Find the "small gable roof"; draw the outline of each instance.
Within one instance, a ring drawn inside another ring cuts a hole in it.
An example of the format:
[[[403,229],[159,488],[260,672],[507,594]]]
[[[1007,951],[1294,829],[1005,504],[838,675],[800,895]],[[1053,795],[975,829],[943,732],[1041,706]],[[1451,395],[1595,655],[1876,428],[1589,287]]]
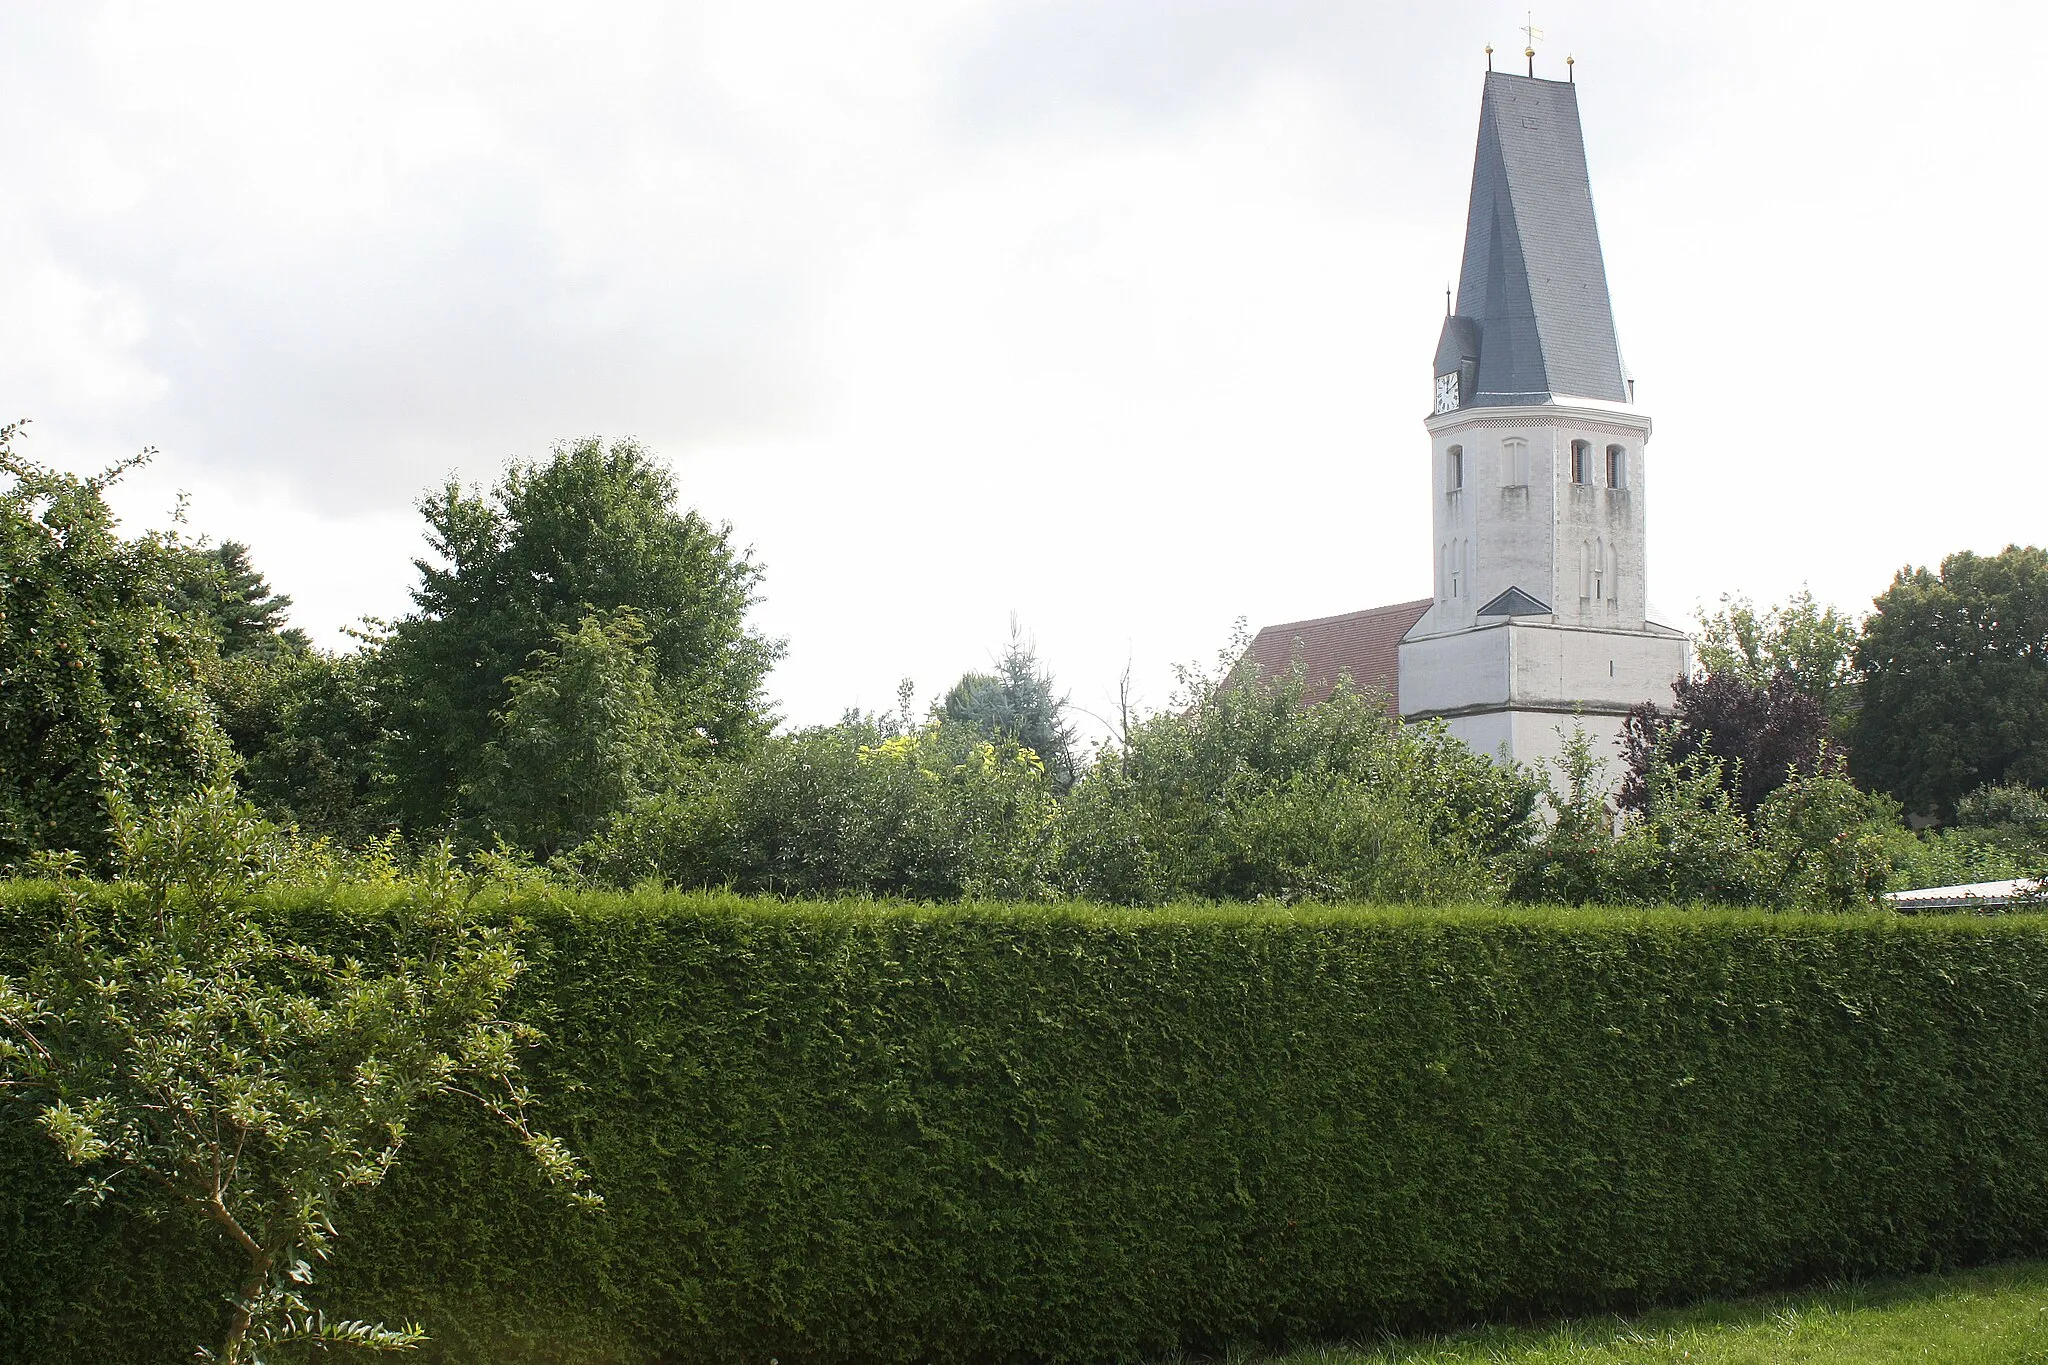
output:
[[[1432,606],[1432,599],[1422,599],[1333,616],[1262,627],[1251,643],[1249,654],[1263,677],[1283,676],[1299,657],[1305,674],[1305,701],[1313,704],[1329,698],[1340,675],[1348,675],[1359,689],[1374,687],[1384,690],[1389,713],[1398,717],[1398,643]]]
[[[1510,587],[1476,610],[1477,617],[1509,617],[1552,614],[1552,608],[1517,587]]]

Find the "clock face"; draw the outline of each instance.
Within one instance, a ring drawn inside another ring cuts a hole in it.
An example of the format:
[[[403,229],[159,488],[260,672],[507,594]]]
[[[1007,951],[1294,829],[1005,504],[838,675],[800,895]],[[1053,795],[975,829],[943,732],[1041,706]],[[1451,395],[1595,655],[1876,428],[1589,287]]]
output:
[[[1459,376],[1456,371],[1437,376],[1435,383],[1435,413],[1442,414],[1454,411],[1460,406]]]

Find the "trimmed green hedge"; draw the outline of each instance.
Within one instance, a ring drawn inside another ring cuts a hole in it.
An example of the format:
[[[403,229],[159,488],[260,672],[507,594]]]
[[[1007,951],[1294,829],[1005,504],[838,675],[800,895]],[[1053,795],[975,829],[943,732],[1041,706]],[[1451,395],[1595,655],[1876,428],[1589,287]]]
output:
[[[550,1123],[587,1157],[610,1206],[580,1215],[543,1190],[512,1145],[466,1111],[431,1115],[385,1188],[355,1207],[322,1294],[335,1309],[420,1319],[437,1338],[426,1359],[492,1361],[1114,1360],[1251,1339],[1276,1341],[1727,1293],[1826,1275],[1911,1271],[2048,1249],[2048,921],[1665,912],[1123,911],[791,905],[705,896],[589,898],[509,906],[535,926],[521,1010],[551,1037],[533,1064]],[[160,1256],[211,1253],[184,1230],[65,1208],[66,1172],[16,1114],[0,1132],[0,1341],[9,1360],[180,1360],[219,1306],[167,1282]],[[280,902],[274,911],[309,939],[374,942],[377,908],[367,897],[340,907]],[[33,891],[0,894],[0,960],[19,961],[39,915]]]

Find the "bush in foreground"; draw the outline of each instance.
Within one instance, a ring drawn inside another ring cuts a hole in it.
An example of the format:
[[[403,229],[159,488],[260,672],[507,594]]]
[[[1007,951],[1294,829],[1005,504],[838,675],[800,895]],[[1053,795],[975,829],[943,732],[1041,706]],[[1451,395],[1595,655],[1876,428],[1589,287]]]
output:
[[[0,972],[0,1094],[14,1100],[75,1170],[73,1199],[90,1208],[115,1199],[127,1210],[211,1234],[215,1252],[165,1267],[173,1283],[211,1287],[227,1308],[217,1323],[192,1323],[199,1358],[254,1365],[295,1348],[411,1349],[423,1338],[418,1329],[328,1317],[308,1301],[316,1265],[331,1253],[338,1207],[349,1194],[378,1186],[398,1159],[410,1111],[432,1096],[466,1094],[516,1130],[551,1179],[576,1187],[582,1172],[557,1139],[530,1129],[516,1055],[532,1030],[501,1021],[500,1008],[522,966],[513,930],[477,921],[444,849],[386,921],[385,970],[317,951],[272,932],[250,915],[249,887],[267,871],[275,836],[224,788],[213,788],[149,821],[119,819],[114,829],[124,881],[96,896],[60,859],[54,907],[20,977]]]

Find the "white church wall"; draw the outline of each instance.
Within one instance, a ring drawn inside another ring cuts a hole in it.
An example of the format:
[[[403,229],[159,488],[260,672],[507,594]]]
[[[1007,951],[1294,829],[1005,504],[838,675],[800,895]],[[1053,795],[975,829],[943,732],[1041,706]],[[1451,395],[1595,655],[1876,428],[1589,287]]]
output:
[[[1475,609],[1509,587],[1517,587],[1551,606],[1561,621],[1604,628],[1641,629],[1646,616],[1647,588],[1645,541],[1646,447],[1652,429],[1647,417],[1621,406],[1575,400],[1572,404],[1473,408],[1431,418],[1436,605],[1424,627],[1431,633],[1480,625]],[[1608,486],[1607,450],[1614,445],[1625,450],[1622,487]],[[1572,442],[1587,443],[1590,481],[1574,482]],[[1601,562],[1597,592],[1583,561],[1588,550]],[[1451,488],[1452,470],[1462,465],[1462,488]],[[1510,442],[1522,442],[1521,459],[1514,458]],[[1461,569],[1455,585],[1447,564]]]
[[[1472,707],[1506,705],[1512,697],[1507,622],[1499,621],[1488,627],[1419,638],[1412,635],[1398,649],[1398,695],[1403,715],[1436,714]]]
[[[1513,717],[1503,710],[1449,718],[1444,723],[1449,732],[1469,749],[1499,761],[1512,761],[1515,753]]]
[[[1646,619],[1647,588],[1645,522],[1648,421],[1593,420],[1590,414],[1565,409],[1554,429],[1558,455],[1554,472],[1558,511],[1554,528],[1555,566],[1553,606],[1560,620],[1600,628],[1639,630]],[[1572,453],[1574,442],[1584,442],[1591,465],[1587,482],[1575,481]],[[1611,446],[1623,451],[1623,486],[1609,487],[1607,454]]]
[[[1512,586],[1548,604],[1546,589],[1552,577],[1550,530],[1557,510],[1553,474],[1555,451],[1551,433],[1542,427],[1494,427],[1472,433],[1483,438],[1495,476],[1489,491],[1480,541],[1484,566],[1477,602],[1481,606]],[[1508,443],[1521,442],[1521,469],[1514,469]]]
[[[1682,636],[1576,628],[1535,620],[1516,620],[1511,627],[1513,675],[1509,701],[1555,706],[1630,707],[1648,700],[1664,707],[1673,703],[1672,685],[1688,669],[1689,641]]]
[[[1519,711],[1492,711],[1448,718],[1444,722],[1450,733],[1473,751],[1498,760],[1504,759],[1523,764],[1563,793],[1568,783],[1561,763],[1567,743],[1575,731],[1583,730],[1597,763],[1596,781],[1604,792],[1617,791],[1626,769],[1619,742],[1624,719],[1618,716]]]

